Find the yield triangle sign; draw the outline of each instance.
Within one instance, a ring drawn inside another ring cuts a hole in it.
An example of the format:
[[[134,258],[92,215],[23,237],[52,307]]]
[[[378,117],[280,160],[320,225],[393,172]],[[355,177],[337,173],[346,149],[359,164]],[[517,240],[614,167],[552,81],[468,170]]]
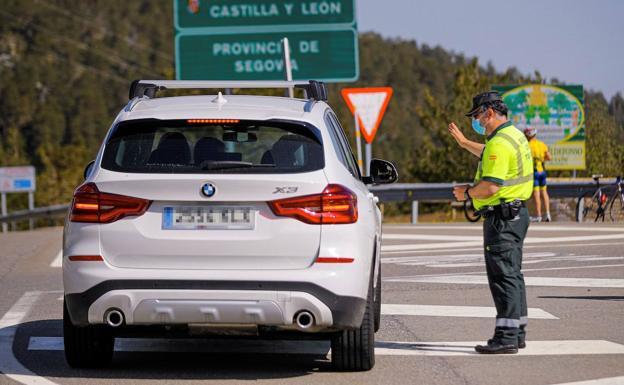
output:
[[[393,91],[391,87],[373,87],[369,88],[345,88],[340,91],[347,104],[351,112],[355,115],[357,114],[361,131],[367,143],[372,142],[382,119]]]

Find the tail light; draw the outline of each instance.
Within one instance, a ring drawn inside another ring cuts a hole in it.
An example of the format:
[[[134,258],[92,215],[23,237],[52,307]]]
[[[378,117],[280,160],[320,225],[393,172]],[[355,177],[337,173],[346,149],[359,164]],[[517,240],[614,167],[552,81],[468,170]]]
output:
[[[72,202],[70,220],[74,222],[101,223],[111,223],[127,216],[139,216],[145,213],[151,202],[151,201],[139,198],[100,192],[95,183],[88,183],[76,188]]]
[[[342,224],[355,223],[358,217],[357,204],[357,197],[352,191],[341,185],[333,184],[329,184],[321,194],[310,195],[292,198],[281,199],[269,202],[269,205],[275,215],[294,218],[306,223],[313,224]]]

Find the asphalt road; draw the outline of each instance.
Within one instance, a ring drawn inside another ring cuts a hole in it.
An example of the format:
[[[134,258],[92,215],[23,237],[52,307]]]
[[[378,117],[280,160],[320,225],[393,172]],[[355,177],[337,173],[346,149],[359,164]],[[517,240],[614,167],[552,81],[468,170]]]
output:
[[[377,363],[373,371],[361,373],[338,373],[331,370],[328,344],[321,342],[296,343],[281,341],[257,342],[241,340],[207,342],[202,340],[140,339],[118,340],[113,367],[97,370],[73,370],[66,365],[62,350],[62,281],[57,258],[61,245],[61,228],[53,228],[18,233],[0,234],[0,370],[0,384],[212,384],[253,382],[276,384],[574,384],[592,385],[624,384],[624,227],[548,223],[531,226],[525,247],[524,270],[528,287],[529,321],[527,348],[517,355],[485,356],[473,354],[473,345],[491,337],[494,325],[492,301],[485,281],[480,226],[467,224],[406,226],[388,225],[384,226],[383,257],[383,312],[381,329],[377,336]]]

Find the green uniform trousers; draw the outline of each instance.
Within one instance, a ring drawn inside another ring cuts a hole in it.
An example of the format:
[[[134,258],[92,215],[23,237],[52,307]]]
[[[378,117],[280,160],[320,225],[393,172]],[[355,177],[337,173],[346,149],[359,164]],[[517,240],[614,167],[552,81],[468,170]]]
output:
[[[497,313],[494,339],[504,344],[511,344],[515,345],[519,342],[523,342],[526,336],[527,314],[526,292],[524,278],[521,271],[522,263],[522,250],[529,223],[529,216],[527,208],[523,207],[514,219],[507,220],[501,219],[498,213],[491,214],[484,220],[484,241],[486,270],[490,289],[493,298]]]

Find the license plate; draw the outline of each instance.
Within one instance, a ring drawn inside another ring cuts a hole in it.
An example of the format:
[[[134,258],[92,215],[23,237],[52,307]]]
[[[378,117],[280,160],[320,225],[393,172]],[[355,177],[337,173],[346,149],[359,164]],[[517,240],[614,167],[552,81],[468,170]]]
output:
[[[229,206],[212,206],[208,207],[186,206],[178,206],[176,207],[164,207],[163,214],[162,228],[166,230],[197,230],[220,229],[254,229],[254,211],[251,207]]]

